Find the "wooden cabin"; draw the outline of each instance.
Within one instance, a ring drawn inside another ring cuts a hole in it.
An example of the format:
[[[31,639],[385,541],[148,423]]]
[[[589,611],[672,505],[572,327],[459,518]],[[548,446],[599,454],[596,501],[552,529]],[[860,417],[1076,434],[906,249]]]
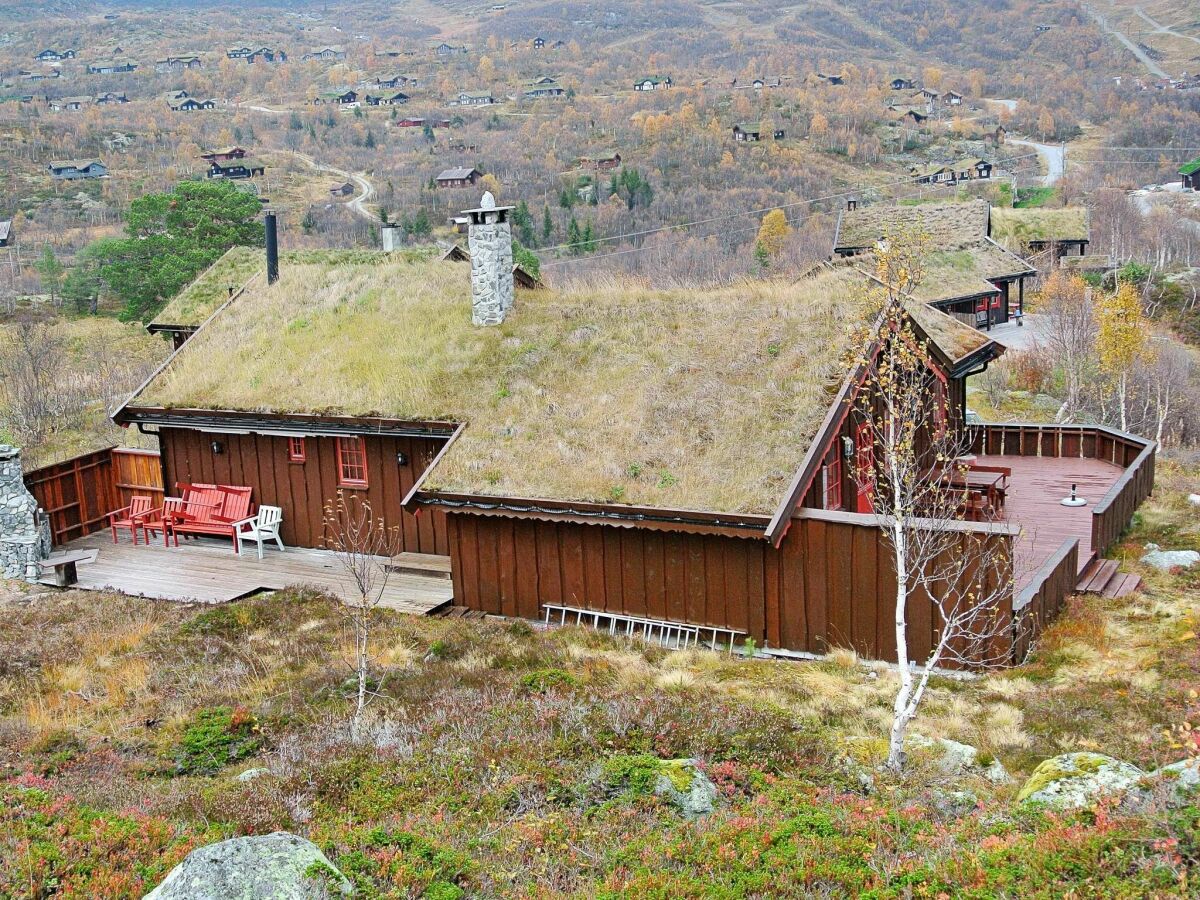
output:
[[[1181,179],[1182,188],[1185,190],[1200,190],[1200,157],[1196,158],[1180,167],[1179,172]]]
[[[1037,274],[1035,268],[991,238],[993,210],[987,200],[920,204],[913,206],[857,205],[840,213],[834,248],[835,255],[848,259],[869,252],[885,235],[907,228],[922,232],[930,241],[931,253],[925,264],[927,276],[914,290],[914,297],[979,328],[987,329],[1015,320],[1019,323],[1024,313],[1024,280]]]
[[[513,293],[508,210],[485,204],[470,212],[471,266],[413,251],[284,256],[277,284],[252,275],[115,414],[115,421],[159,436],[163,485],[197,482],[249,486],[256,502],[284,508],[283,538],[287,546],[322,547],[325,507],[340,493],[364,500],[400,534],[404,551],[448,556],[456,604],[489,613],[539,619],[552,607],[724,628],[784,652],[822,653],[833,647],[852,647],[867,658],[892,659],[892,585],[880,526],[854,472],[872,459],[849,401],[863,373],[845,361],[864,337],[860,295],[869,278],[852,257],[789,284],[777,280],[663,294],[633,283],[558,294],[545,289]],[[913,328],[932,348],[931,388],[946,398],[944,421],[924,426],[965,429],[965,377],[983,370],[1002,350],[986,336],[922,302],[907,305]],[[913,601],[914,652],[919,655],[935,637],[927,608]],[[1005,523],[963,523],[983,540],[1012,544],[1020,530]],[[1030,575],[1035,595],[1048,597],[1060,582]],[[1014,620],[1021,600],[1016,592],[997,614]],[[345,366],[313,367],[314,353]],[[1011,654],[1020,656],[1014,623]],[[1009,570],[985,575],[1004,581]]]
[[[733,126],[732,131],[733,139],[737,142],[759,142],[761,139],[761,127],[759,123],[738,123]]]
[[[1019,208],[996,207],[991,212],[991,236],[1010,250],[1035,262],[1045,253],[1047,260],[1044,269],[1052,268],[1054,264],[1069,256],[1085,256],[1090,242],[1090,214],[1086,207],[1049,208],[1045,207]]]
[[[439,188],[459,188],[468,187],[476,184],[483,174],[473,167],[455,167],[441,171],[436,177],[435,182]]]

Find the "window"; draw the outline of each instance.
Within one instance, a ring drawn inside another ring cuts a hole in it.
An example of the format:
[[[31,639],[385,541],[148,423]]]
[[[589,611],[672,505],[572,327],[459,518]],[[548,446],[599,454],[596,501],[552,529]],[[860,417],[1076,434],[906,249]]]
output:
[[[823,466],[824,488],[824,508],[828,510],[841,510],[843,505],[842,492],[842,462],[840,457],[836,455],[836,447],[832,460]]]
[[[304,439],[303,437],[288,437],[288,458],[290,462],[305,462],[306,458]]]
[[[364,438],[360,437],[337,437],[337,458],[339,474],[339,486],[348,487],[366,487],[368,483]]]

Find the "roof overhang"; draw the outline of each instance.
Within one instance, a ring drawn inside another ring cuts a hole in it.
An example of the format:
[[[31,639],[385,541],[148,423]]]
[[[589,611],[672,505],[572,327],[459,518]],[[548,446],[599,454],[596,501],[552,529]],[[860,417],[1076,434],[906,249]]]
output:
[[[113,415],[116,424],[186,429],[217,433],[254,434],[285,436],[328,436],[373,435],[416,437],[450,437],[458,426],[453,422],[405,420],[371,417],[326,416],[305,414],[195,409],[177,409],[124,406]]]

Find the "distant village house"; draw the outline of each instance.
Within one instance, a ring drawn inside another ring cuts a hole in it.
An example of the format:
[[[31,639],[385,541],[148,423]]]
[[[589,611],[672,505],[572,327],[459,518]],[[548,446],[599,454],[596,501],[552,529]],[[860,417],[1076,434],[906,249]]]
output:
[[[448,100],[446,106],[468,107],[473,106],[491,105],[496,102],[490,91],[460,91],[459,93]]]
[[[328,61],[346,60],[346,52],[343,47],[336,45],[320,47],[313,48],[302,57],[303,61],[313,60]]]
[[[474,168],[457,167],[444,170],[436,176],[435,182],[439,188],[458,188],[471,186],[477,183],[482,176],[481,172]]]
[[[759,123],[738,123],[733,126],[732,131],[733,139],[738,142],[757,142],[761,140],[761,127]]]
[[[643,77],[634,82],[634,90],[642,92],[671,88],[673,85],[673,81],[670,75],[653,75]]]
[[[177,72],[203,68],[203,60],[197,55],[180,55],[178,56],[168,56],[155,61],[155,71],[159,73]]]
[[[104,163],[100,159],[92,158],[88,159],[62,160],[53,160],[49,162],[48,169],[51,177],[57,180],[75,180],[107,177],[109,173]]]

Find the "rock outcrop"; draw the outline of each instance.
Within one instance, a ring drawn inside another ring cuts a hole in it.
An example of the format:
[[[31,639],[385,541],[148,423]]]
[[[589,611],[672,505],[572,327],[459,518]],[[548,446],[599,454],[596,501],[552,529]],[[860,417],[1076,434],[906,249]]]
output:
[[[188,855],[144,900],[320,900],[326,898],[353,896],[353,886],[329,861],[314,843],[284,831],[267,835],[234,838],[199,848]]]

